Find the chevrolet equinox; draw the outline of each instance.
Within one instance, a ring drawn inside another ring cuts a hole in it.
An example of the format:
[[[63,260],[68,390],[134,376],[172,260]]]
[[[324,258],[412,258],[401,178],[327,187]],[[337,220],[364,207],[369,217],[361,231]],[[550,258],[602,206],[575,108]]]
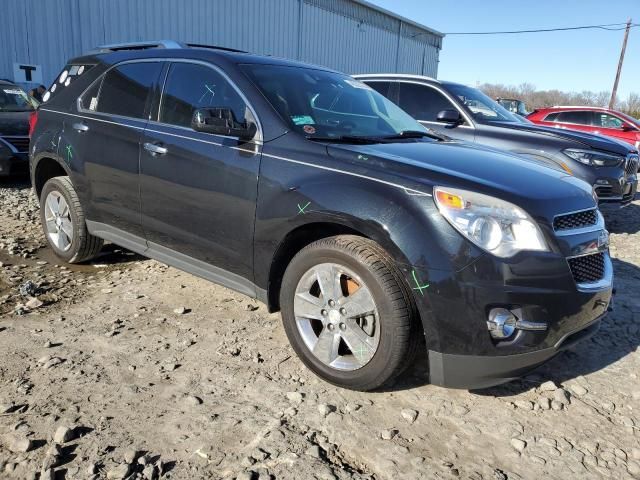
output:
[[[606,230],[591,186],[573,176],[497,150],[448,139],[430,132],[375,90],[349,76],[317,66],[214,47],[167,42],[104,46],[70,61],[45,94],[44,102],[31,119],[30,169],[33,186],[40,201],[42,225],[50,246],[61,259],[74,264],[95,258],[106,240],[263,301],[271,312],[281,310],[284,328],[294,351],[313,372],[332,384],[359,390],[372,390],[390,381],[411,364],[424,338],[431,383],[452,387],[481,388],[511,380],[595,332],[611,301],[613,276]]]

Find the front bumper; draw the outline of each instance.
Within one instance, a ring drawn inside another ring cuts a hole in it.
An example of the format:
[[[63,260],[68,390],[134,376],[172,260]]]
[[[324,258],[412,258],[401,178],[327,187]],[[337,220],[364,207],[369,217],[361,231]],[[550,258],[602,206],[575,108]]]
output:
[[[18,175],[27,174],[29,171],[28,153],[23,152],[21,153],[12,153],[6,156],[0,156],[0,177],[3,177],[11,175]]]
[[[501,356],[484,356],[445,354],[432,351],[428,352],[430,383],[451,388],[479,389],[486,388],[507,382],[518,378],[549,360],[559,353],[594,335],[599,330],[600,320],[604,315],[580,330],[566,334],[555,346],[520,354]]]

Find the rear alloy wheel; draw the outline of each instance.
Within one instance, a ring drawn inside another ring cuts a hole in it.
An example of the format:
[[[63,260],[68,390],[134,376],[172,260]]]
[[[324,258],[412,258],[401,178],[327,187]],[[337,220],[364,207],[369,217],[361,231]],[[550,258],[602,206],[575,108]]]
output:
[[[319,376],[336,385],[356,390],[372,390],[385,384],[401,373],[412,360],[420,335],[413,303],[399,271],[390,256],[374,242],[357,236],[345,235],[320,240],[304,248],[293,258],[284,275],[280,296],[280,302],[285,330],[293,348],[304,363]]]
[[[40,197],[40,207],[41,221],[46,239],[56,255],[68,263],[80,263],[93,258],[101,251],[103,240],[90,234],[87,229],[83,210],[79,199],[69,178],[65,176],[50,178],[44,185]]]

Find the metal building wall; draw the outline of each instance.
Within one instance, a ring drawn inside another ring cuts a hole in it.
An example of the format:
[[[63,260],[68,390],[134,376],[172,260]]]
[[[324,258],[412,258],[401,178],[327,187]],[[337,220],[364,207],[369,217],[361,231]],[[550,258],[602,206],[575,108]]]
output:
[[[298,59],[351,73],[386,72],[419,73],[436,77],[442,37],[436,33],[377,10],[362,0],[13,0],[2,5],[6,18],[0,31],[0,77],[13,78],[13,62],[42,65],[44,84],[52,80],[68,59],[101,44],[156,39],[171,39],[226,46],[259,53]]]

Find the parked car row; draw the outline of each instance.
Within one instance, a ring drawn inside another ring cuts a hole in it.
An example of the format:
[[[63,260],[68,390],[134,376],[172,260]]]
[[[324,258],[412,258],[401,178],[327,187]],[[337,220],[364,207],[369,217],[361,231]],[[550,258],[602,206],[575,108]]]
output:
[[[558,130],[537,126],[508,111],[479,90],[474,88],[456,83],[441,81],[426,77],[410,75],[356,75],[356,77],[393,101],[425,126],[450,137],[508,151],[565,171],[584,180],[594,187],[600,202],[629,202],[635,197],[639,162],[636,148],[600,136],[588,135],[570,130]]]
[[[627,201],[634,192],[638,157],[630,146],[593,136],[537,127],[524,123],[472,88],[418,77],[387,75],[353,77],[318,66],[215,47],[160,42],[106,46],[70,61],[44,96],[44,102],[31,119],[30,170],[33,187],[40,200],[43,230],[52,250],[69,263],[88,261],[98,254],[105,239],[263,301],[271,312],[281,311],[286,335],[301,360],[324,380],[349,389],[371,390],[390,382],[412,363],[421,342],[426,344],[431,383],[453,387],[480,388],[511,380],[596,332],[612,298],[613,269],[608,250],[608,237],[593,186],[606,181],[612,191],[601,198]]]

